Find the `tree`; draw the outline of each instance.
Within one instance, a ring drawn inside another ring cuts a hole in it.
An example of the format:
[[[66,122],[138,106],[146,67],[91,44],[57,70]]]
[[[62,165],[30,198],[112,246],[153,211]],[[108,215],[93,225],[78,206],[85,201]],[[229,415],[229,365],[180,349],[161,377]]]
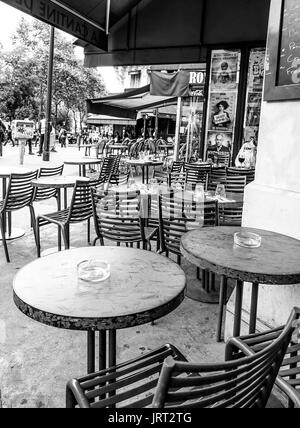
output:
[[[37,120],[40,115],[44,110],[47,83],[48,58],[50,35],[50,26],[37,20],[28,22],[22,18],[12,38],[13,42],[13,47],[11,51],[2,55],[3,66],[0,71],[0,110],[12,119],[19,117],[29,116]],[[59,119],[65,116],[64,122],[68,122],[68,116],[72,111],[76,125],[77,116],[79,118],[81,127],[86,114],[85,100],[90,97],[105,95],[105,88],[101,76],[94,71],[85,69],[81,61],[76,58],[73,44],[65,40],[61,32],[56,31],[53,83],[53,113],[55,125]]]

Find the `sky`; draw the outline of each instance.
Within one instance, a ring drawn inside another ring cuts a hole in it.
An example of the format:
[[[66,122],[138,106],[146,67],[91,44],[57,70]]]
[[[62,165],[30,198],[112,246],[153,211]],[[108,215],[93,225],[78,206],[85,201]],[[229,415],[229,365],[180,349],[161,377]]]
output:
[[[23,17],[28,20],[32,19],[30,16],[23,13],[12,7],[7,5],[0,1],[0,41],[5,49],[10,49],[11,43],[10,36],[13,34],[20,19]],[[117,78],[115,71],[112,67],[102,67],[101,70],[101,74],[103,78],[107,88],[108,92],[122,92],[122,87],[120,83]],[[83,49],[78,47],[76,50],[76,54],[79,58],[83,58]],[[70,44],[75,39],[67,33],[63,33],[67,40],[70,40]]]

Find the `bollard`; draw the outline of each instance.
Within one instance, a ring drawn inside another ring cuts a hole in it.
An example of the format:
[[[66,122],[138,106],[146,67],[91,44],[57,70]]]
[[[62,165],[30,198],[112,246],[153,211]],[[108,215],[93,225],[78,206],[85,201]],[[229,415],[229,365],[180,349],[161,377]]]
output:
[[[23,165],[24,163],[25,150],[26,140],[22,139],[20,139],[19,142],[19,149],[20,161],[20,165]]]

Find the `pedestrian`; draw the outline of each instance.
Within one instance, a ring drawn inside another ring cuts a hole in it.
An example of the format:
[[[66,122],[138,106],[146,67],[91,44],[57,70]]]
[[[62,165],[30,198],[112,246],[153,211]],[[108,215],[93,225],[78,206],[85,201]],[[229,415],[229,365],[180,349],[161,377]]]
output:
[[[46,122],[45,115],[43,114],[41,114],[41,118],[39,126],[39,135],[40,139],[39,144],[39,150],[37,155],[40,156],[43,154],[44,145],[46,128]]]
[[[61,148],[65,147],[66,148],[67,132],[65,128],[63,127],[62,127],[59,134],[59,143],[61,144]]]
[[[46,119],[44,114],[41,114],[41,118],[39,126],[39,132],[40,136],[39,149],[38,156],[41,156],[43,153],[45,140],[46,128]],[[50,140],[50,135],[52,131],[53,128],[51,122],[49,122],[49,138]],[[49,140],[49,144],[50,146],[50,142]]]

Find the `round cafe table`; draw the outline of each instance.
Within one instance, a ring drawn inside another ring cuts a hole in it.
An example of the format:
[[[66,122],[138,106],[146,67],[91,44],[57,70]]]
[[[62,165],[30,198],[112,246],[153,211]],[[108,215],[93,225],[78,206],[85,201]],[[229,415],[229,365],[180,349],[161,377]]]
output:
[[[243,286],[244,282],[252,283],[252,295],[250,309],[250,318],[249,333],[253,334],[256,330],[257,308],[258,300],[259,284],[278,285],[300,284],[300,241],[287,236],[264,230],[238,227],[214,227],[190,231],[181,238],[181,252],[190,262],[199,267],[221,276],[220,305],[217,335],[217,340],[221,341],[221,333],[224,307],[226,303],[227,287],[227,277],[236,280],[236,293],[233,336],[240,336],[243,295]],[[234,234],[242,230],[259,234],[262,238],[261,247],[252,249],[238,246],[234,244]]]
[[[79,175],[85,177],[86,177],[86,166],[102,164],[103,160],[95,158],[84,158],[86,159],[68,160],[64,161],[64,164],[67,165],[77,165],[79,168]]]
[[[7,181],[10,177],[11,174],[24,174],[32,172],[32,170],[23,167],[13,166],[0,166],[0,177],[2,180],[2,199],[4,200],[6,195],[7,189]],[[6,220],[5,221],[5,229],[7,230],[6,235],[6,240],[13,240],[21,237],[25,235],[25,230],[18,228],[11,228],[11,212],[9,212]],[[8,218],[8,231],[6,226],[7,220]],[[0,241],[2,240],[0,237]]]
[[[96,365],[96,355],[95,332],[99,331],[99,370],[116,365],[116,330],[152,322],[171,312],[180,305],[184,298],[186,282],[185,274],[178,265],[166,258],[155,253],[130,248],[110,247],[87,247],[54,254],[35,261],[22,268],[17,274],[14,280],[14,302],[21,312],[38,322],[51,326],[64,329],[86,331],[88,336],[87,353],[87,367],[88,373],[94,372]],[[105,281],[95,284],[82,281],[77,276],[77,266],[82,260],[97,259],[105,260],[111,265],[111,277]]]
[[[153,160],[145,161],[147,160],[141,160],[135,159],[129,160],[129,159],[125,162],[130,166],[138,166],[142,168],[142,180],[143,184],[148,184],[149,182],[149,167],[154,166],[161,166],[165,163],[163,161]]]

